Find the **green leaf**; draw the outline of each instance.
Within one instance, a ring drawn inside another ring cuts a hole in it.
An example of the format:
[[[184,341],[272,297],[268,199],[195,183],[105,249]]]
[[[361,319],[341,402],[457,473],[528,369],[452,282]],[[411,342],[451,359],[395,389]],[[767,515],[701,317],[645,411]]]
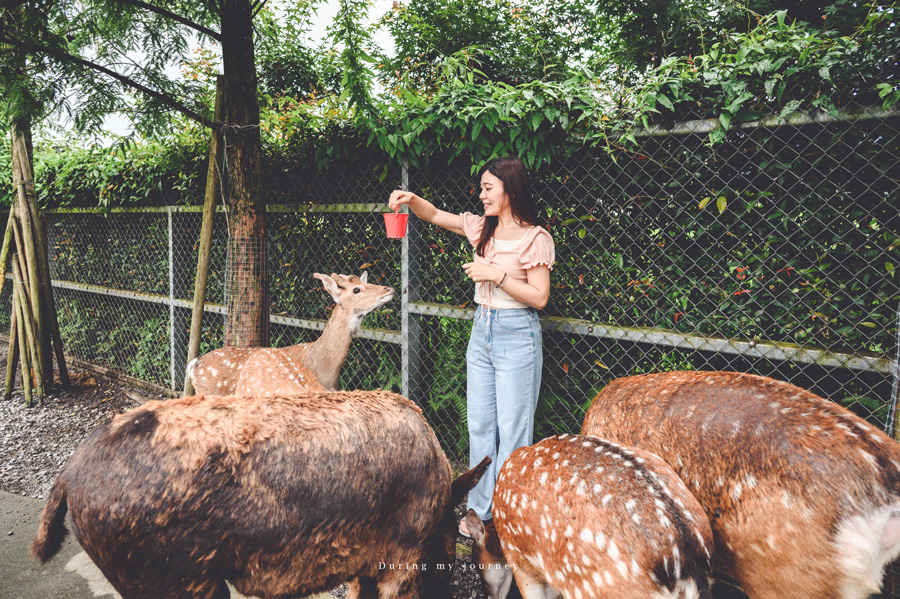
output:
[[[732,116],[729,112],[724,112],[719,114],[719,120],[722,125],[724,129],[728,129],[731,121]]]
[[[726,210],[727,204],[727,200],[725,196],[719,196],[716,203],[719,213],[722,214]]]
[[[700,202],[698,206],[699,209],[702,210],[708,205],[712,198],[710,197],[704,197]]]
[[[656,97],[657,102],[661,104],[669,110],[671,111],[675,109],[672,103],[669,98],[662,94],[657,94]]]

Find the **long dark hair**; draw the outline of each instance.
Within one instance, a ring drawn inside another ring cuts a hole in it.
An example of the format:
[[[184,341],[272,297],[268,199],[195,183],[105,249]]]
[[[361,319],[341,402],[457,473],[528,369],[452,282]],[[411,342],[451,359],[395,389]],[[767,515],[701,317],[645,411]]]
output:
[[[479,173],[479,182],[485,172],[489,172],[502,181],[504,190],[508,197],[513,218],[519,223],[540,226],[530,181],[525,165],[518,157],[507,156],[495,159],[486,164]],[[484,252],[498,225],[498,216],[486,216],[481,236],[476,246],[476,254],[484,258]]]

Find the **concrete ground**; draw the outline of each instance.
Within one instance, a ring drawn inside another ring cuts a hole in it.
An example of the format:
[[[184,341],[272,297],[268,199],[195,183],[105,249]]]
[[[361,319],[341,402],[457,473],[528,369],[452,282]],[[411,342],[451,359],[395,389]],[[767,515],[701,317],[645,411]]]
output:
[[[71,534],[67,536],[60,552],[45,565],[41,565],[34,559],[29,550],[44,501],[0,491],[0,599],[60,599],[121,598],[96,567]],[[311,599],[334,599],[330,594],[322,594]],[[231,588],[232,598],[244,598]]]

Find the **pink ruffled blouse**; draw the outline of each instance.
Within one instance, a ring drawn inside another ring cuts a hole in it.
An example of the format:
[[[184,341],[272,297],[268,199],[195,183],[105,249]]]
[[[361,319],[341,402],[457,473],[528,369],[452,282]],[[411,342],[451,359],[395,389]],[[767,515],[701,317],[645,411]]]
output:
[[[551,235],[542,227],[536,226],[527,230],[524,236],[518,243],[493,240],[487,246],[483,257],[475,254],[474,262],[486,264],[506,273],[509,277],[527,283],[527,270],[539,265],[545,265],[552,270],[555,259],[555,247]],[[528,307],[496,287],[491,281],[477,284],[475,296],[476,303],[483,304],[488,308],[516,308]],[[467,212],[460,214],[461,228],[473,247],[477,246],[484,226],[485,217]],[[513,245],[513,249],[505,249]]]

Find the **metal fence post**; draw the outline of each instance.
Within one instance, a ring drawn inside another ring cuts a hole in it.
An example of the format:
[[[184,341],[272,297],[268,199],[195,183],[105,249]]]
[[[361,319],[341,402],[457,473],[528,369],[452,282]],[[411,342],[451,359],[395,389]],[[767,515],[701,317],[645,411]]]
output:
[[[174,263],[173,213],[173,207],[170,206],[166,209],[168,221],[168,248],[169,288],[168,300],[169,310],[170,363],[170,388],[176,391],[175,340],[176,333],[175,318],[175,309],[174,278],[175,274]]]
[[[420,301],[418,288],[421,280],[420,257],[420,233],[421,223],[415,218],[410,218],[406,236],[402,239],[401,270],[401,369],[402,395],[420,404],[424,403],[427,397],[422,384],[424,373],[421,368],[422,342],[422,330],[420,316],[409,311],[410,302]],[[402,162],[401,185],[403,190],[410,190],[409,164],[407,158]]]

